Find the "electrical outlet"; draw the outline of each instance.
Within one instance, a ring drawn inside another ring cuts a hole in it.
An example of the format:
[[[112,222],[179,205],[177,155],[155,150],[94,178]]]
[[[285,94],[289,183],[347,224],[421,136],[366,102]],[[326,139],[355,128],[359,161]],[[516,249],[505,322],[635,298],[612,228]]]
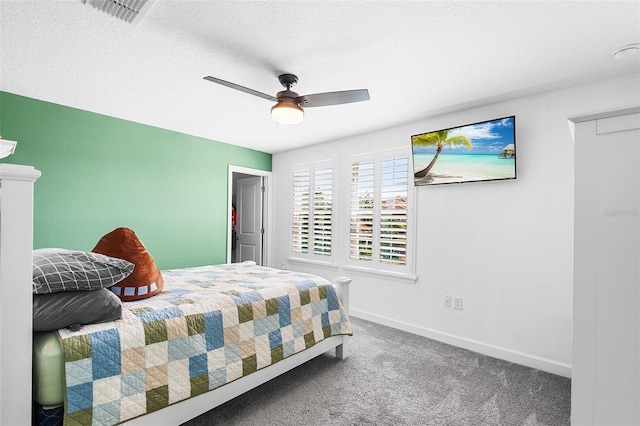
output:
[[[461,297],[453,297],[453,305],[454,309],[461,310],[463,309],[463,298]]]
[[[452,297],[449,295],[445,295],[444,298],[444,306],[450,308],[452,307]]]

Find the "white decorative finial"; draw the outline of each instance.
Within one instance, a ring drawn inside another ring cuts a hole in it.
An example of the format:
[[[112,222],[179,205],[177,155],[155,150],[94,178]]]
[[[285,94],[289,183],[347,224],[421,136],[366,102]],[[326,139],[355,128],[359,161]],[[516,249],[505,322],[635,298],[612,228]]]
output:
[[[14,153],[17,142],[15,141],[8,140],[4,139],[0,136],[0,159],[8,156]]]

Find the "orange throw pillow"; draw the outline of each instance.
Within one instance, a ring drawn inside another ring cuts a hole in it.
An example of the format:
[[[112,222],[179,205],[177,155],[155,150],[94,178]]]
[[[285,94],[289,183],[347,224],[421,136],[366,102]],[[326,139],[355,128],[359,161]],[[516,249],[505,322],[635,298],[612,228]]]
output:
[[[126,260],[134,264],[135,268],[128,277],[110,288],[122,301],[133,301],[151,297],[162,291],[164,283],[162,275],[153,258],[148,252],[133,230],[126,228],[118,228],[103,236],[92,251],[101,254]]]

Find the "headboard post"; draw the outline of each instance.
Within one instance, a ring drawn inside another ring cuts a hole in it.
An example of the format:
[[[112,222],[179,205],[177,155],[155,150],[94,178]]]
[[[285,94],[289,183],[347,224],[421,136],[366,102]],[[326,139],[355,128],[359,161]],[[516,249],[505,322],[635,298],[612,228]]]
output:
[[[32,167],[9,164],[0,164],[0,425],[30,424],[31,413],[32,335],[32,284],[33,214],[33,187],[41,172]]]

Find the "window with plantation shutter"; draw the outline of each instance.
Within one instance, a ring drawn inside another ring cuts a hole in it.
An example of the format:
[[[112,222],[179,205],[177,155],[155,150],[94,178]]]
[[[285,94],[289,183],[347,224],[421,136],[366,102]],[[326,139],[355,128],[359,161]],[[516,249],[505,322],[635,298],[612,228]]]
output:
[[[310,174],[308,169],[294,170],[292,180],[293,185],[292,230],[292,251],[295,253],[308,253],[309,233],[309,202]]]
[[[332,168],[329,166],[314,169],[314,177],[313,216],[313,253],[317,255],[331,256],[332,230],[332,207],[333,177]]]
[[[413,266],[408,256],[409,248],[409,208],[410,198],[409,183],[410,171],[408,150],[401,148],[360,155],[352,157],[351,166],[349,237],[349,265],[357,267],[403,274],[411,274]]]
[[[292,197],[292,257],[328,261],[333,253],[332,245],[333,239],[332,229],[333,225],[333,167],[331,161],[320,161],[312,163],[302,164],[294,167],[292,177],[293,192]]]
[[[350,258],[353,259],[371,261],[373,252],[374,214],[374,202],[375,184],[374,167],[375,163],[372,161],[357,161],[352,164],[351,175],[350,238]]]
[[[379,216],[380,224],[379,255],[380,261],[385,263],[402,265],[406,264],[407,242],[407,216],[409,155],[400,155],[382,159],[380,167],[381,176],[380,181],[380,195]]]

